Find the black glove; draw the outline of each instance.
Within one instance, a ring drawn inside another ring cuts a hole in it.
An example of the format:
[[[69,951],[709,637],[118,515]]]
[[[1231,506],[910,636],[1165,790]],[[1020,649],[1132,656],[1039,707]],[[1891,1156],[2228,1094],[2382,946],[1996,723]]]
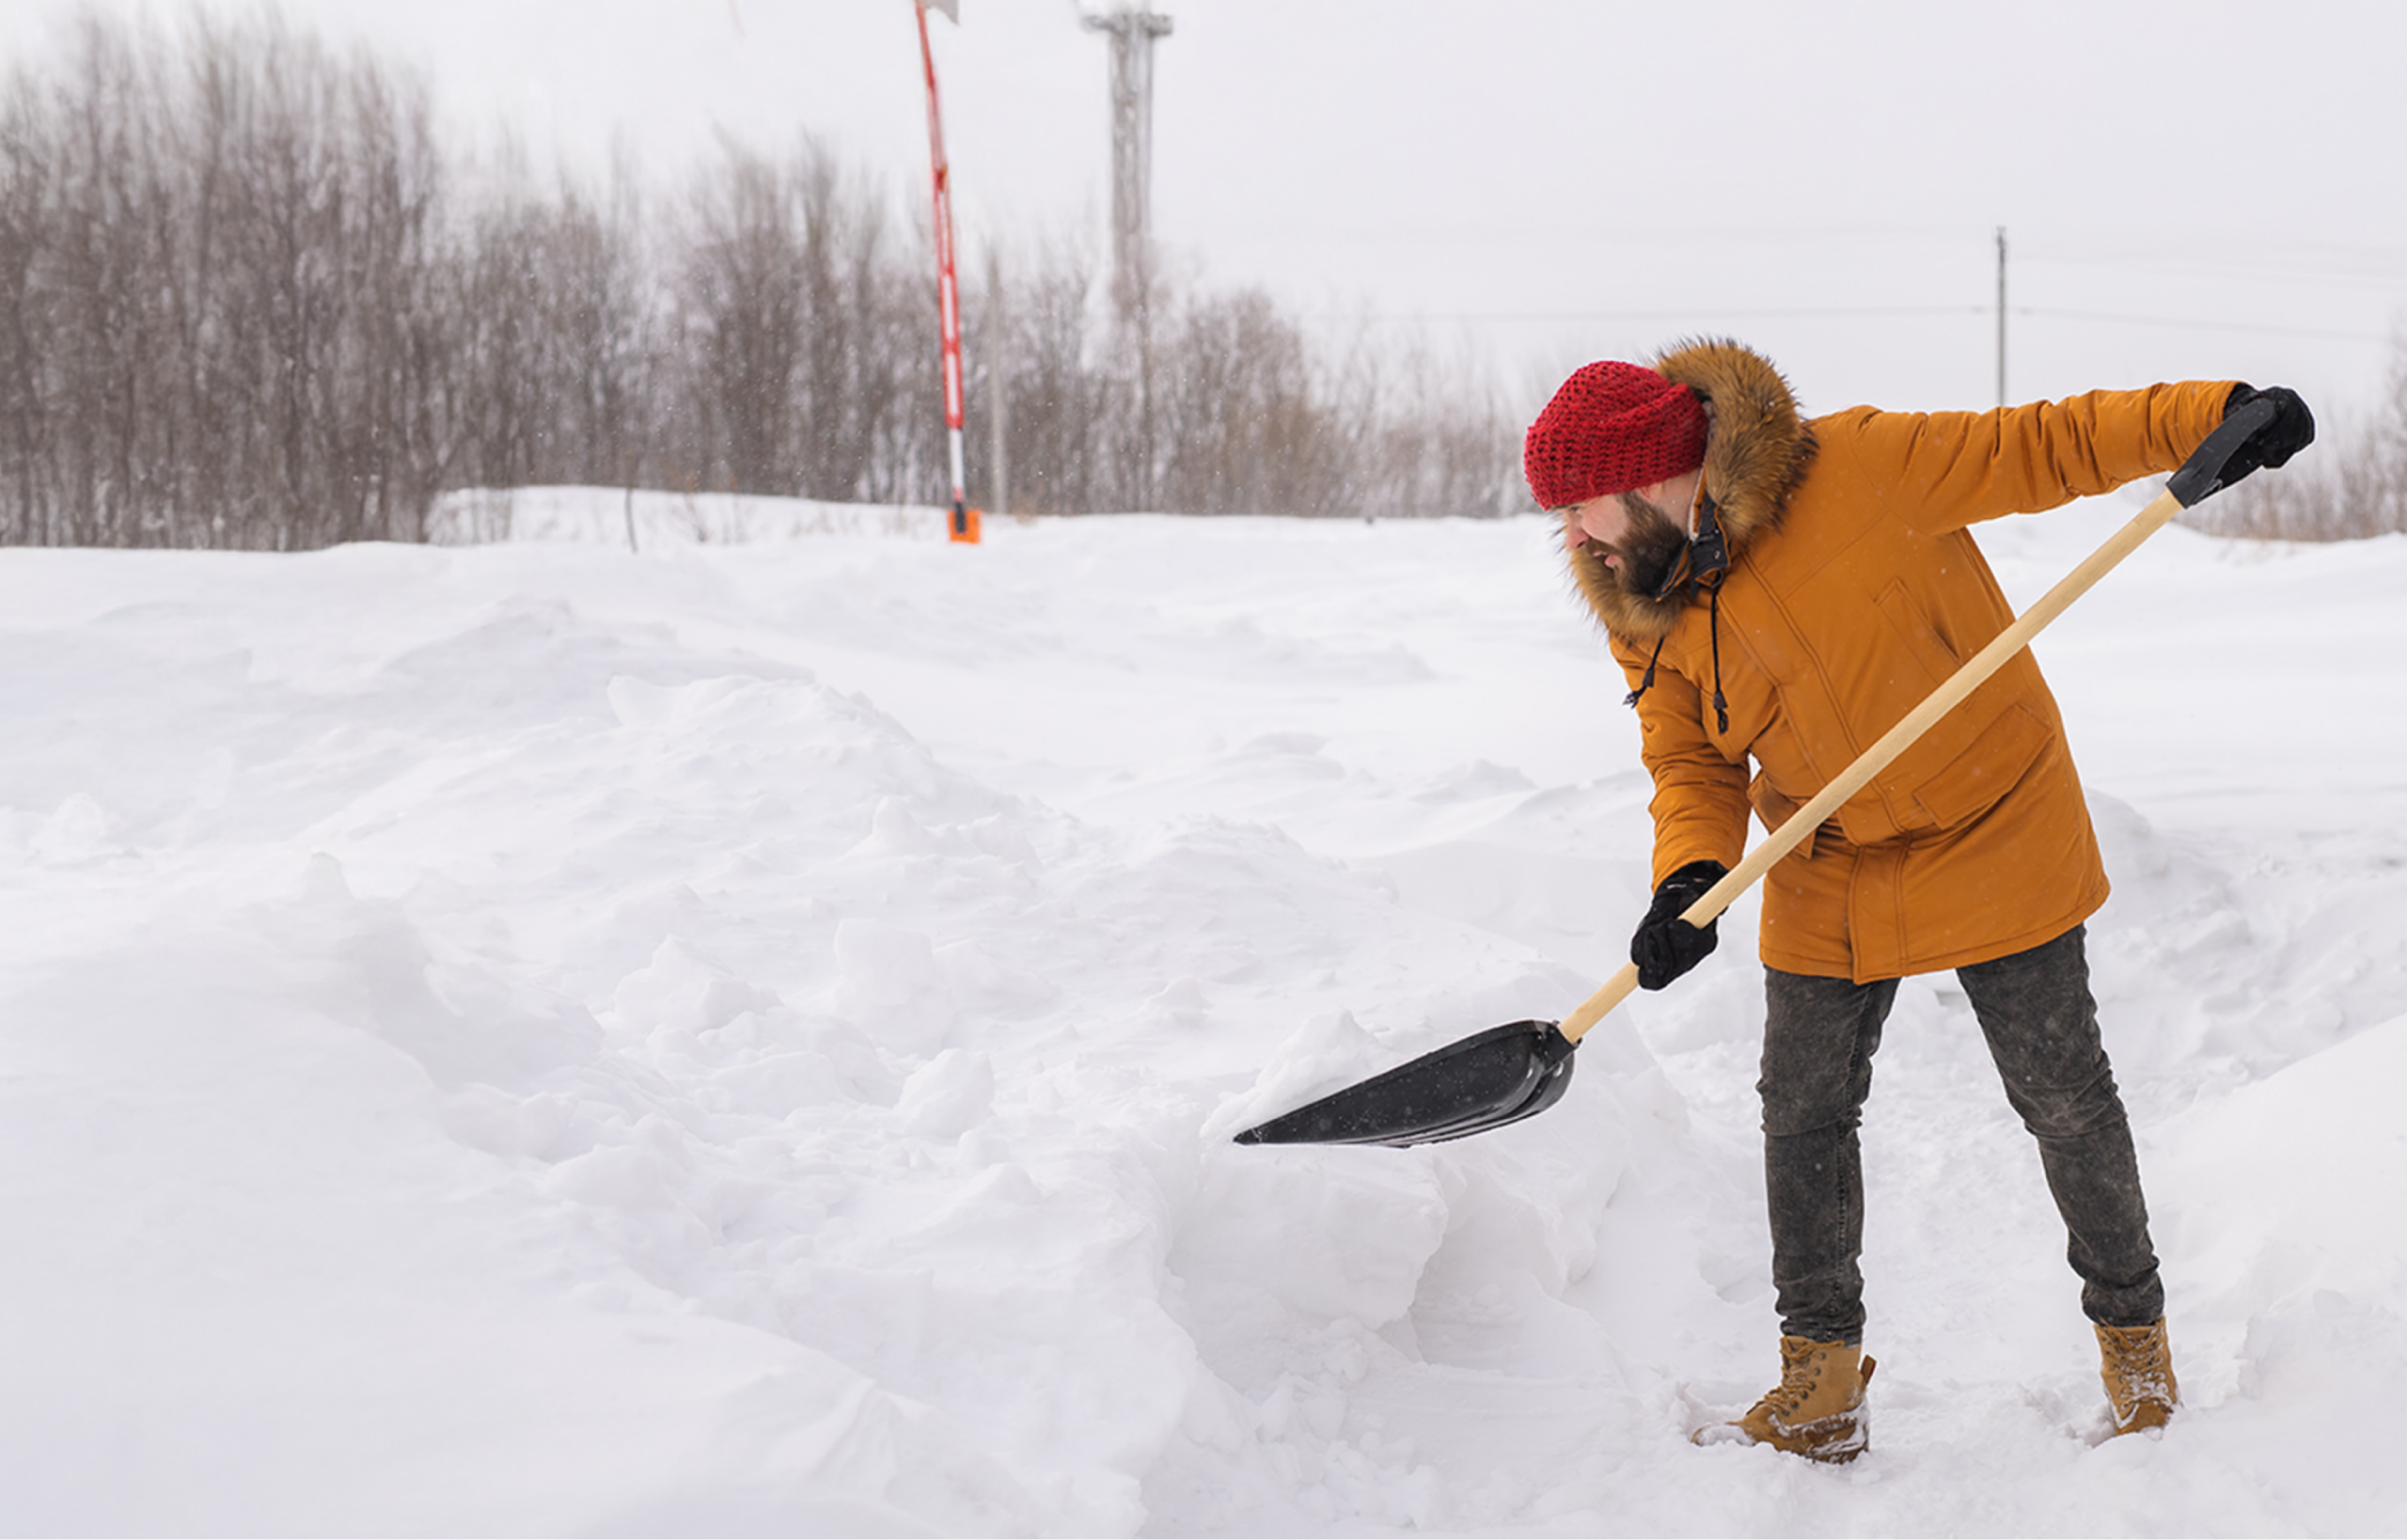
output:
[[[1641,988],[1660,991],[1712,952],[1717,944],[1718,919],[1699,929],[1677,918],[1726,873],[1728,869],[1718,861],[1701,860],[1687,864],[1665,878],[1657,888],[1649,910],[1632,938],[1629,956],[1638,968]]]
[[[2278,468],[2315,439],[2315,423],[2307,405],[2294,390],[2279,386],[2258,391],[2246,384],[2236,385],[2226,401],[2226,417],[2253,401],[2263,400],[2275,405],[2274,418],[2242,443],[2226,463],[2220,483],[2228,488],[2260,467]]]

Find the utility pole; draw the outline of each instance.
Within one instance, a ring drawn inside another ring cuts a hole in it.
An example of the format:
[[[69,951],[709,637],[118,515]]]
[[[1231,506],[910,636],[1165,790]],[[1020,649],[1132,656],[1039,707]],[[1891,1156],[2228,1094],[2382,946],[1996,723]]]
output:
[[[1139,507],[1150,507],[1153,498],[1155,457],[1150,309],[1153,274],[1150,248],[1151,106],[1154,42],[1172,30],[1172,18],[1147,9],[1141,0],[1106,15],[1082,17],[1084,27],[1109,36],[1113,135],[1114,302],[1122,324],[1133,332],[1137,359],[1138,409],[1135,483],[1128,490]]]
[[[1996,388],[1998,408],[2003,409],[2007,405],[2006,368],[2007,318],[2006,300],[2006,275],[2007,246],[2006,227],[1996,227],[1997,291],[1996,307]]]
[[[977,543],[981,533],[966,504],[963,441],[964,400],[957,286],[949,162],[944,149],[937,84],[928,33],[927,11],[931,5],[957,22],[957,0],[917,0],[915,7],[923,67],[931,151],[934,226],[938,273],[937,289],[943,391],[951,479],[950,540],[956,542]]]
[[[1110,77],[1113,144],[1112,202],[1115,272],[1122,306],[1142,305],[1144,253],[1150,231],[1151,106],[1154,42],[1172,32],[1172,18],[1145,9],[1141,0],[1137,6],[1082,18],[1084,27],[1110,37]]]
[[[987,361],[989,390],[989,417],[992,466],[990,495],[991,507],[999,518],[1009,512],[1005,369],[1007,322],[999,248],[990,243],[987,254]]]

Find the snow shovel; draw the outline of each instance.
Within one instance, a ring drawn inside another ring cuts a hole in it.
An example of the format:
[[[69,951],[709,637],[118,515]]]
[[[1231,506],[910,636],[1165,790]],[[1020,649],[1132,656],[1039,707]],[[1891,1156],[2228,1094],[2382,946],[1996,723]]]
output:
[[[1343,1143],[1405,1146],[1461,1138],[1522,1121],[1555,1104],[1568,1088],[1575,1048],[1584,1035],[1637,987],[1637,968],[1627,964],[1561,1022],[1523,1021],[1482,1031],[1240,1133],[1236,1143]],[[2173,475],[2164,491],[1794,814],[1683,913],[1682,919],[1700,928],[1710,922],[1782,857],[2157,529],[2221,487],[2223,470],[2233,452],[2276,415],[2273,403],[2257,400],[2232,414]]]

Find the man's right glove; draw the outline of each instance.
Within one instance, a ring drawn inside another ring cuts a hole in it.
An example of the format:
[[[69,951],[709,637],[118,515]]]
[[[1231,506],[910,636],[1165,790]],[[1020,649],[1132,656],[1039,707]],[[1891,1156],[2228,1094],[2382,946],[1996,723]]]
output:
[[[1700,929],[1677,918],[1729,871],[1718,861],[1701,860],[1687,864],[1667,876],[1657,888],[1650,908],[1632,938],[1629,956],[1637,966],[1639,986],[1649,991],[1661,989],[1702,961],[1717,945],[1718,918]]]
[[[2259,392],[2246,384],[2236,385],[2226,400],[2226,417],[2248,403],[2261,400],[2274,404],[2275,417],[2245,441],[2230,455],[2222,471],[2221,484],[2227,488],[2261,467],[2278,468],[2315,439],[2315,422],[2307,406],[2295,390],[2275,386]]]

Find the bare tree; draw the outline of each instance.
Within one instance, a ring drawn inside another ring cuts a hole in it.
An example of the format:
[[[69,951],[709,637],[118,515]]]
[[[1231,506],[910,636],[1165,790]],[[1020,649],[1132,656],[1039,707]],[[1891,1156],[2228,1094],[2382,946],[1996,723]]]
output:
[[[947,474],[925,216],[897,226],[885,192],[808,138],[780,157],[732,145],[664,197],[638,187],[622,161],[600,194],[570,176],[542,185],[508,149],[470,175],[439,154],[424,83],[293,32],[272,13],[237,24],[195,16],[176,37],[88,15],[59,61],[20,65],[0,86],[0,541],[291,549],[359,539],[423,539],[429,504],[444,489],[565,481],[921,502],[940,499]],[[999,391],[1022,507],[1057,512],[1160,506],[1194,512],[1487,512],[1513,438],[1464,375],[1359,345],[1332,360],[1264,292],[1208,293],[1146,264],[1141,304],[1100,305],[1092,261],[1059,241],[1010,264],[1010,294],[967,296],[972,400]]]
[[[2344,413],[2326,413],[2317,444],[2278,472],[2261,472],[2182,517],[2185,522],[2213,533],[2257,539],[2312,541],[2348,540],[2407,531],[2407,335],[2394,342],[2383,397],[2369,420],[2353,421]]]
[[[1073,513],[1095,509],[1102,494],[1102,437],[1108,380],[1087,362],[1090,299],[1095,276],[1093,267],[1066,244],[1057,244],[1010,267],[1020,278],[1004,307],[1005,326],[996,346],[984,346],[977,329],[970,332],[973,367],[990,367],[998,354],[1003,359],[1010,434],[1007,444],[1020,504],[1033,512]],[[983,307],[973,306],[969,319],[973,328],[985,318]]]

